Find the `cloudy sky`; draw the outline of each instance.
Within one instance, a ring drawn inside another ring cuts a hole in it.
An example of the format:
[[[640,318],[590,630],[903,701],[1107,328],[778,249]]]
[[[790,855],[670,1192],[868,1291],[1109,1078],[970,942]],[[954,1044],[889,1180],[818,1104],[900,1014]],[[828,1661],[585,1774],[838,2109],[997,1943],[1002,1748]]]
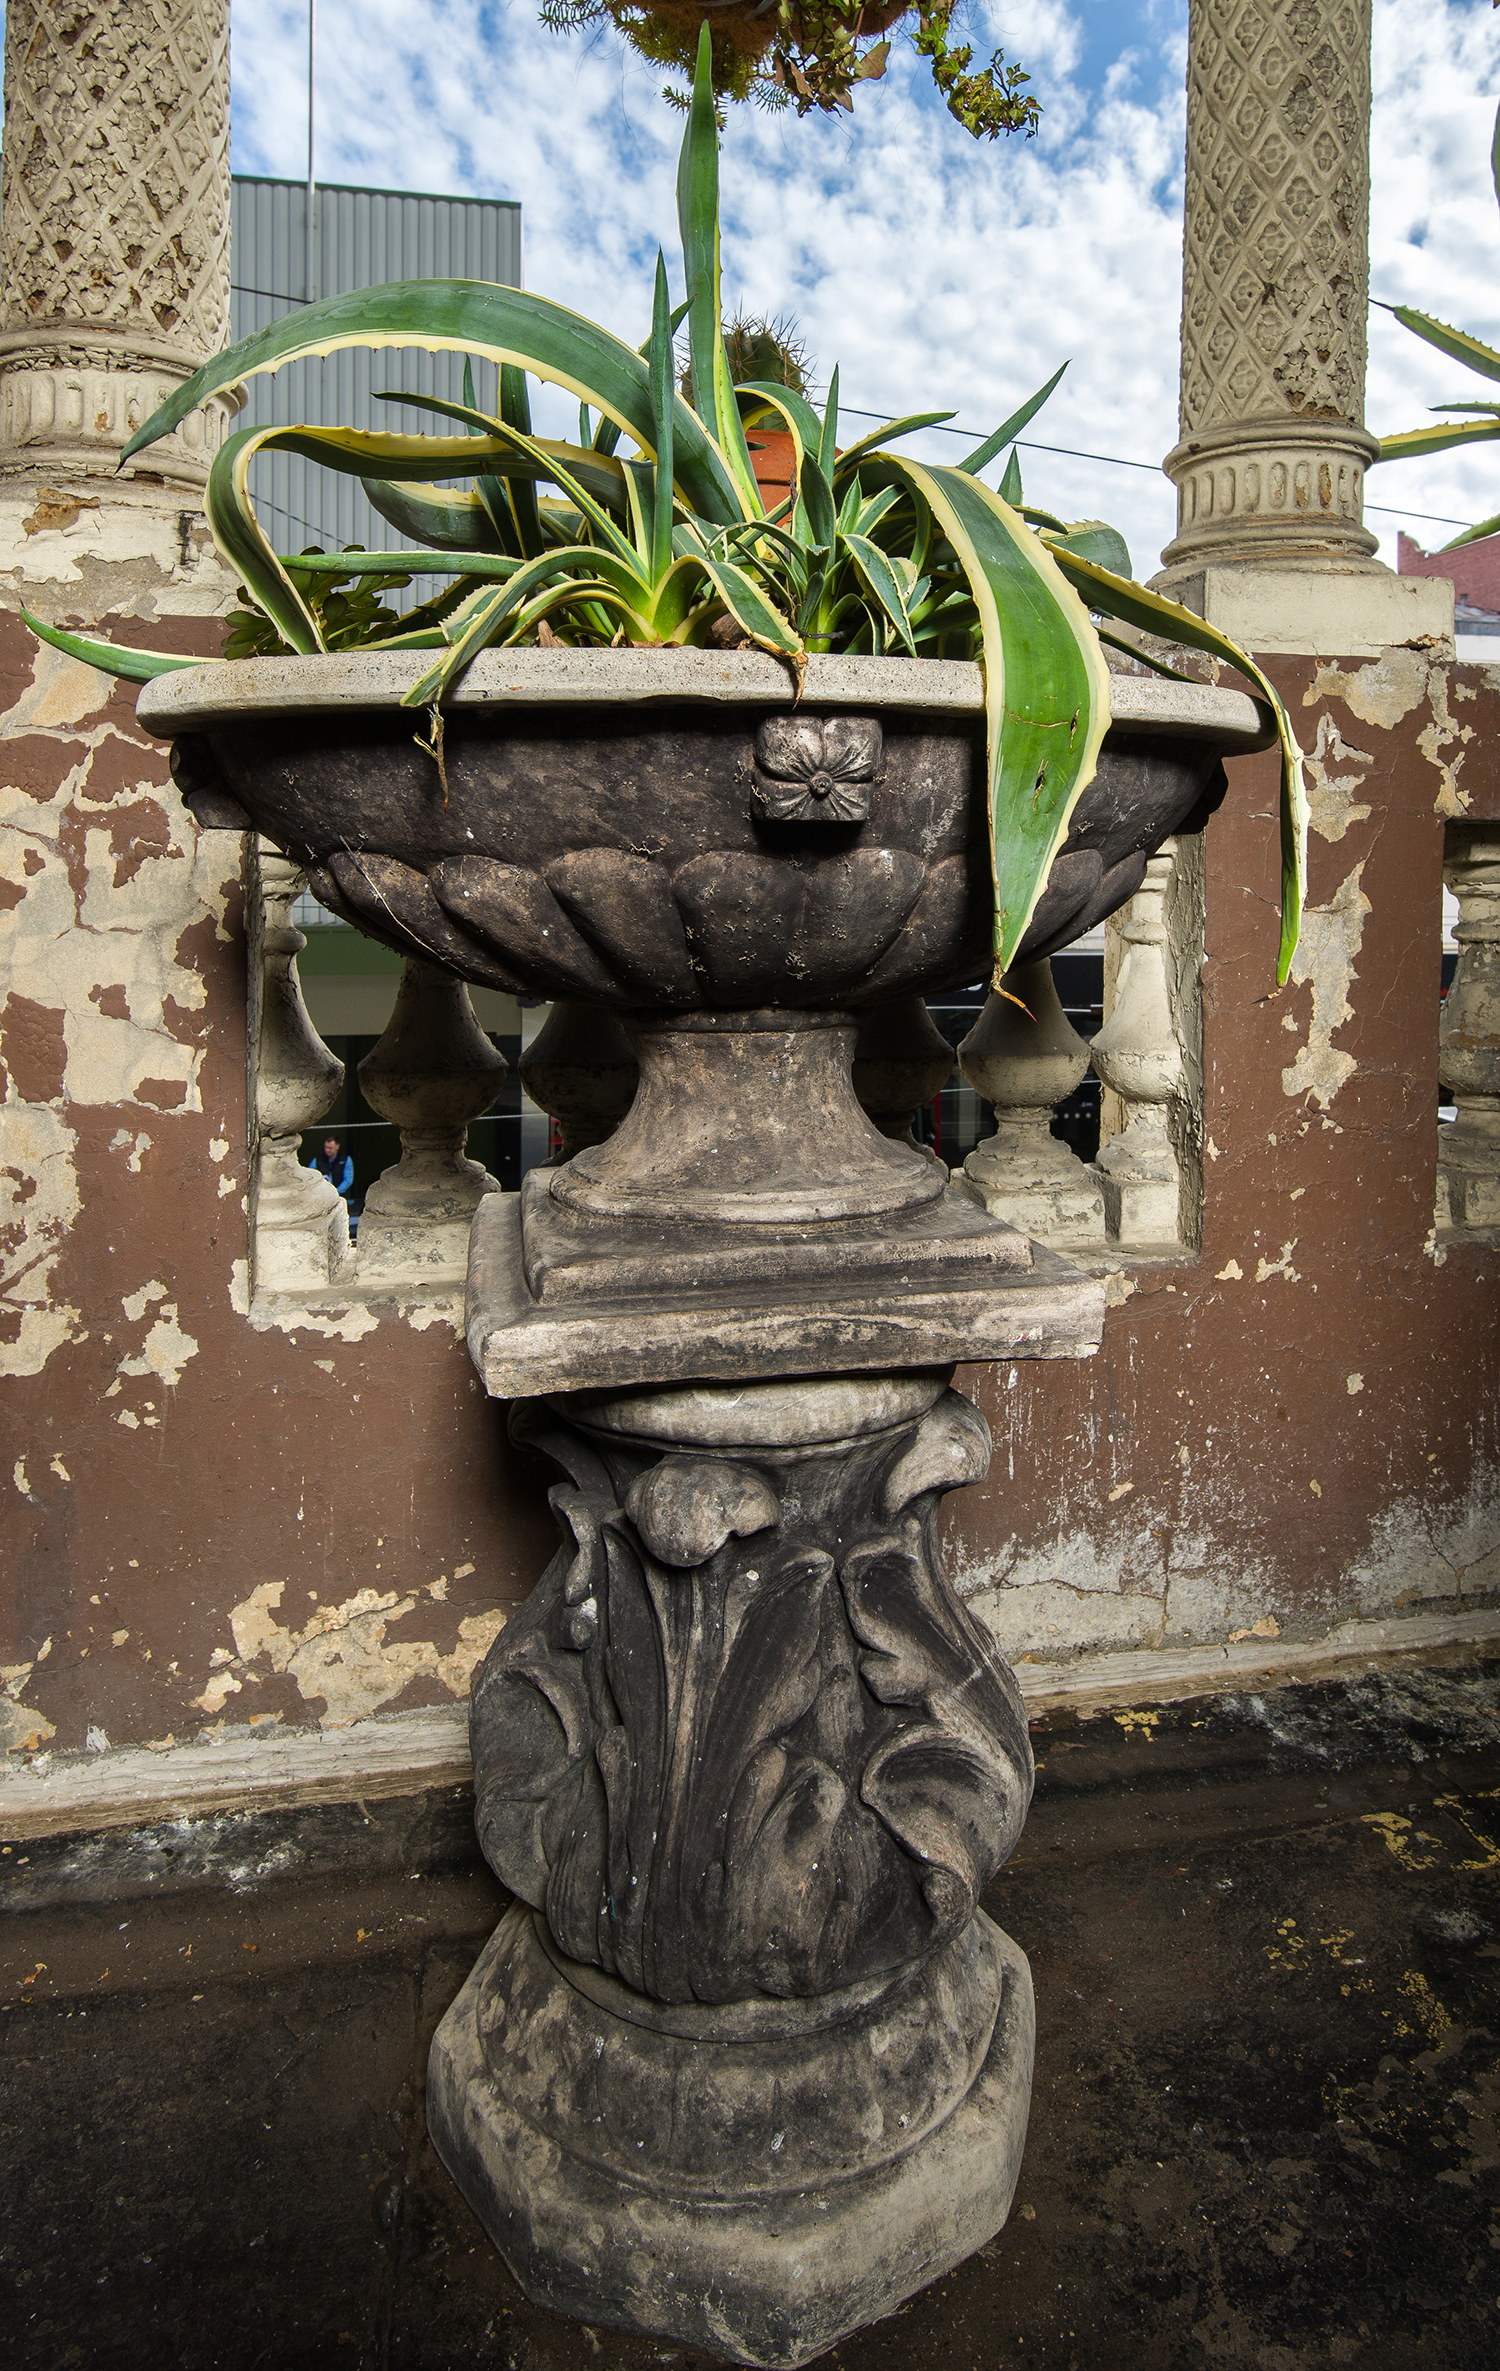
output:
[[[1173,494],[1154,466],[1176,438],[1186,0],[969,0],[975,46],[999,44],[1029,67],[1046,111],[1037,139],[977,145],[951,121],[899,36],[887,80],[861,93],[852,120],[732,113],[724,163],[726,300],[753,312],[791,313],[824,375],[838,361],[844,403],[877,412],[948,405],[978,435],[1067,359],[1070,370],[1033,434],[1049,444],[1117,458],[1112,465],[1044,451],[1025,455],[1028,493],[1069,516],[1109,515],[1125,530],[1143,576],[1173,529]],[[681,122],[659,97],[660,79],[611,32],[558,37],[539,26],[530,0],[319,0],[318,171],[320,179],[520,200],[527,281],[639,341],[649,323],[649,275],[658,241],[675,260],[674,169]],[[1375,0],[1372,295],[1420,306],[1500,344],[1500,226],[1487,160],[1500,80],[1500,17],[1485,0]],[[233,0],[234,169],[300,177],[306,171],[306,0]],[[1392,561],[1398,524],[1434,548],[1462,524],[1500,512],[1500,446],[1387,468],[1372,477],[1370,521]],[[1479,393],[1478,383],[1373,311],[1367,420],[1378,433],[1420,424],[1431,401]],[[963,448],[934,436],[933,459]]]
[[[888,79],[860,94],[853,120],[732,113],[724,164],[726,299],[751,311],[793,314],[823,374],[838,361],[845,404],[885,412],[943,404],[981,433],[1067,358],[1069,373],[1033,433],[1047,443],[1148,465],[1131,469],[1035,451],[1026,457],[1028,492],[1069,516],[1107,514],[1125,529],[1142,575],[1174,527],[1171,490],[1153,468],[1175,437],[1186,0],[973,0],[974,37],[1025,61],[1046,109],[1037,139],[977,145],[947,117],[920,64],[898,41]],[[526,280],[638,341],[648,324],[649,273],[658,240],[675,260],[674,168],[681,123],[659,96],[659,78],[609,31],[563,38],[543,30],[527,0],[319,0],[317,171],[322,179],[521,200]],[[1500,21],[1487,0],[1376,0],[1372,294],[1429,309],[1500,343],[1500,225],[1487,164],[1500,72]],[[306,169],[306,0],[233,0],[234,168],[299,177]],[[1371,480],[1371,522],[1391,559],[1398,523],[1433,548],[1463,523],[1500,511],[1500,450],[1387,468]],[[1375,311],[1367,418],[1378,432],[1419,424],[1429,401],[1477,392],[1474,382]],[[963,448],[934,437],[932,457]]]

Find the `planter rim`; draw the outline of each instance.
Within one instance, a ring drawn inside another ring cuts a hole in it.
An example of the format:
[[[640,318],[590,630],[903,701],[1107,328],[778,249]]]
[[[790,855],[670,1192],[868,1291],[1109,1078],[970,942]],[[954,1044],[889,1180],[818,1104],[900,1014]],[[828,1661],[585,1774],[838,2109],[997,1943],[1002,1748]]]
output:
[[[796,692],[790,670],[767,653],[676,650],[523,649],[482,651],[444,705],[457,711],[680,705],[792,708]],[[432,661],[428,652],[366,652],[208,662],[155,677],[140,689],[136,716],[144,729],[163,739],[243,718],[380,711],[395,708]],[[974,662],[814,655],[807,660],[803,705],[894,709],[916,714],[983,715],[983,676]],[[1207,685],[1111,673],[1112,731],[1213,740],[1229,752],[1263,749],[1276,738],[1267,707],[1246,693]]]

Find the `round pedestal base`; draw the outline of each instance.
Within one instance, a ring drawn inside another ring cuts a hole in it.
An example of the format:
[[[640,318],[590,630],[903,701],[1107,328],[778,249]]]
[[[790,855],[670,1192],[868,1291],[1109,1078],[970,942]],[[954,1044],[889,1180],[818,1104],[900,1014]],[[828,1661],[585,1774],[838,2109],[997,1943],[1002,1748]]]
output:
[[[439,2154],[530,2298],[566,2317],[664,2336],[752,2366],[796,2367],[882,2315],[971,2253],[1004,2223],[1019,2169],[1029,2106],[1034,2020],[1029,1966],[1015,1945],[981,1913],[954,1940],[916,1968],[824,1998],[681,2007],[650,2001],[596,1971],[562,1960],[532,1911],[511,1908],[433,2039],[427,2094],[428,2125]]]

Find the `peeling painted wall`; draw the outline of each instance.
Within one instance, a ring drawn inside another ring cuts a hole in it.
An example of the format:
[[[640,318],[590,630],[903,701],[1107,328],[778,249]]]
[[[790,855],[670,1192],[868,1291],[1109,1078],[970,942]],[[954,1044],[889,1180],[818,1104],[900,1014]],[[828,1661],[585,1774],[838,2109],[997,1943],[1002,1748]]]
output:
[[[550,1551],[550,1517],[512,1465],[500,1413],[485,1402],[462,1345],[459,1306],[330,1310],[295,1328],[247,1318],[246,991],[239,841],[198,831],[166,779],[165,751],[135,732],[132,691],[42,648],[9,613],[0,617],[0,1331],[0,1752],[22,1754],[200,1737],[245,1722],[346,1724],[376,1710],[448,1702],[466,1693],[472,1669]],[[213,623],[160,600],[155,617],[113,628],[173,648],[212,648]]]
[[[347,1726],[379,1710],[451,1702],[552,1549],[551,1517],[471,1372],[456,1307],[358,1306],[275,1323],[246,1312],[245,946],[234,840],[198,833],[166,783],[164,753],[135,735],[130,694],[36,650],[13,616],[0,616],[3,992],[0,1097],[0,1422],[0,1750],[19,1755],[213,1736],[259,1724]],[[949,1544],[965,1588],[1008,1648],[1050,1661],[1073,1650],[1316,1633],[1333,1618],[1500,1592],[1500,1430],[1495,1315],[1500,1253],[1432,1239],[1443,802],[1500,816],[1500,682],[1401,652],[1364,664],[1275,663],[1315,756],[1309,933],[1294,981],[1274,994],[1277,881],[1274,765],[1243,760],[1206,838],[1202,1257],[1117,1279],[1098,1358],[964,1372],[996,1433],[991,1477],[948,1502]],[[142,621],[141,637],[204,647],[203,615]]]
[[[1495,1602],[1500,1580],[1500,1247],[1433,1238],[1443,819],[1455,811],[1500,818],[1500,676],[1396,650],[1369,662],[1270,661],[1312,759],[1311,881],[1303,942],[1287,989],[1274,991],[1278,891],[1275,770],[1269,756],[1235,763],[1228,802],[1205,833],[1203,1250],[1198,1262],[1124,1277],[1094,1362],[969,1371],[966,1382],[994,1427],[997,1453],[988,1483],[949,1501],[949,1548],[974,1603],[1010,1651],[1048,1661],[1078,1648],[1159,1647],[1253,1635],[1314,1637],[1335,1618]]]

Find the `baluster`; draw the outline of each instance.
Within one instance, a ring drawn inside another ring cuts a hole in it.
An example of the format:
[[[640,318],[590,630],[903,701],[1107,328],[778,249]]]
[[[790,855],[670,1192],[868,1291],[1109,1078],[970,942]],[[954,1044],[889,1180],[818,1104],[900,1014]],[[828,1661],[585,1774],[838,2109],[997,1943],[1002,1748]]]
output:
[[[470,1220],[482,1197],[500,1188],[487,1169],[463,1154],[468,1123],[493,1107],[509,1065],[479,1028],[465,983],[432,963],[407,958],[388,1028],[357,1070],[362,1090],[371,1107],[401,1130],[401,1157],[369,1190],[358,1229],[359,1280],[449,1281],[466,1271]]]
[[[1456,972],[1444,1008],[1440,1034],[1439,1074],[1442,1085],[1456,1100],[1458,1118],[1440,1134],[1437,1205],[1438,1225],[1455,1231],[1500,1227],[1500,825],[1449,825],[1446,835],[1444,879],[1459,901],[1460,916],[1455,933],[1460,950]]]
[[[252,985],[251,1042],[254,1049],[253,1117],[256,1135],[251,1220],[254,1289],[261,1294],[304,1292],[326,1287],[347,1272],[351,1257],[346,1207],[328,1178],[299,1162],[300,1136],[329,1110],[343,1082],[344,1067],[313,1029],[303,998],[295,959],[308,942],[290,920],[290,907],[304,883],[304,871],[261,840],[252,860],[250,974]]]
[[[958,1056],[965,1078],[995,1106],[996,1132],[970,1152],[956,1185],[964,1194],[1030,1237],[1073,1250],[1104,1249],[1104,1203],[1096,1174],[1050,1131],[1053,1107],[1079,1085],[1089,1066],[1089,1047],[1069,1023],[1058,996],[1050,958],[1015,967],[1003,983],[1027,1010],[992,992],[974,1028],[960,1045]]]
[[[918,1110],[931,1102],[945,1086],[954,1068],[954,1050],[936,1027],[921,996],[912,995],[868,1013],[861,1022],[853,1059],[852,1080],[857,1099],[883,1136],[919,1151],[942,1167],[939,1155],[916,1140],[913,1127]]]
[[[538,1107],[559,1123],[562,1147],[549,1166],[559,1166],[584,1149],[607,1140],[634,1103],[639,1067],[619,1020],[602,1008],[560,999],[522,1058],[519,1071],[525,1092]]]
[[[1183,1223],[1184,1169],[1179,1150],[1188,1079],[1174,1014],[1169,969],[1167,906],[1178,843],[1170,839],[1148,862],[1140,889],[1108,927],[1119,951],[1110,1010],[1089,1051],[1096,1074],[1123,1106],[1123,1126],[1102,1145],[1096,1165],[1103,1191],[1107,1233],[1110,1245],[1130,1252],[1176,1248],[1188,1237]]]

